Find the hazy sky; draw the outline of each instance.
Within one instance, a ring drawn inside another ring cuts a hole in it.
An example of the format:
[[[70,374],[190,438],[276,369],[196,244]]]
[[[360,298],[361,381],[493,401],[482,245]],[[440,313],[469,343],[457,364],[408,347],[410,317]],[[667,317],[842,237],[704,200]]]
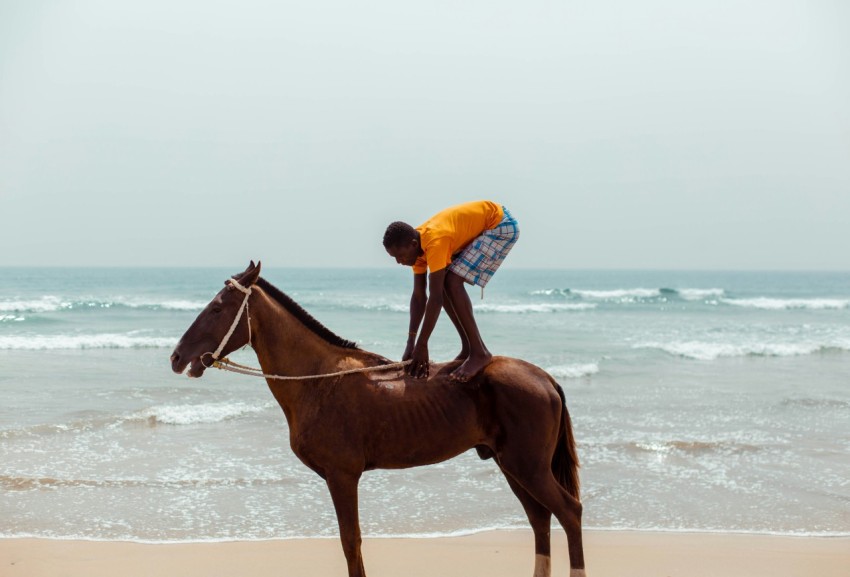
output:
[[[522,236],[505,266],[583,268],[850,269],[850,4],[845,1],[724,0],[522,1],[368,1],[3,0],[0,15],[0,265],[190,265],[243,267],[251,258],[269,266],[396,266],[381,248],[382,232],[392,219],[417,224],[445,206],[485,197],[505,203],[521,223]]]

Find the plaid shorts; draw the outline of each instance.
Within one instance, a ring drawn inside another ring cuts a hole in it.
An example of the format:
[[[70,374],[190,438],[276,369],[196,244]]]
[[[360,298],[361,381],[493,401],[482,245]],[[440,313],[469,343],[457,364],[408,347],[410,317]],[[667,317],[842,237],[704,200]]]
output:
[[[503,207],[504,217],[496,227],[485,231],[454,256],[448,270],[463,278],[466,283],[483,287],[488,283],[519,237],[519,229],[518,224],[507,209]]]

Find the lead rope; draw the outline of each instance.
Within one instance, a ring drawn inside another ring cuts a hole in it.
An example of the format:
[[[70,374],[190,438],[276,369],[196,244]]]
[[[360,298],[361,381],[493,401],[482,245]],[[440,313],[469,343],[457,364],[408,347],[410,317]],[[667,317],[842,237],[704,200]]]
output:
[[[300,380],[317,379],[334,377],[357,373],[362,373],[402,368],[412,362],[411,360],[391,364],[345,370],[332,373],[299,376],[272,375],[263,373],[262,369],[250,367],[236,363],[226,358],[212,362],[212,366],[218,369],[245,375],[278,380]]]
[[[214,353],[205,353],[201,358],[208,354],[214,359],[210,366],[219,369],[246,375],[279,380],[299,380],[316,379],[340,376],[349,374],[370,372],[402,368],[412,362],[411,360],[384,365],[345,370],[332,373],[314,375],[298,376],[271,375],[263,373],[261,369],[238,364],[226,358],[219,360],[220,355],[236,328],[244,311],[248,311],[247,320],[249,337],[246,346],[252,341],[249,305],[249,298],[253,292],[251,287],[245,288],[234,279],[227,279],[229,284],[246,295],[231,326]]]

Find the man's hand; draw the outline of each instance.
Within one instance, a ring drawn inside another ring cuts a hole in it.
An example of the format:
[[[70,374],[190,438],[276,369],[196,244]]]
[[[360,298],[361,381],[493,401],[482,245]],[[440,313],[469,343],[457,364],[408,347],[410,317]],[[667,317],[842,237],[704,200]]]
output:
[[[407,361],[412,358],[415,342],[411,339],[408,343],[406,347],[402,356],[402,362]],[[405,372],[409,373],[410,371],[411,365],[405,366]]]
[[[409,372],[414,378],[427,378],[429,375],[429,354],[427,345],[417,344],[414,348],[411,359],[412,363],[408,366]]]

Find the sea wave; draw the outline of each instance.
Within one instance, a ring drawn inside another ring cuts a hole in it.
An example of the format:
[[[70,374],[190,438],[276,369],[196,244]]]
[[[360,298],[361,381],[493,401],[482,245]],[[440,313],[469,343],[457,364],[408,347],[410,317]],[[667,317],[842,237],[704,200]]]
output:
[[[525,303],[503,304],[486,304],[478,304],[473,307],[475,311],[485,313],[512,313],[516,314],[531,313],[551,313],[575,311],[585,311],[594,309],[598,305],[591,303]]]
[[[850,409],[850,401],[839,399],[802,397],[804,398],[786,398],[781,402],[781,406],[795,408],[815,409],[819,410],[824,409],[841,409],[845,410]]]
[[[673,355],[692,359],[709,361],[724,357],[740,357],[753,356],[784,357],[808,355],[832,350],[845,351],[850,351],[850,341],[838,341],[827,343],[808,342],[794,343],[723,343],[699,341],[673,341],[671,342],[646,342],[633,345],[638,349],[657,349]]]
[[[157,489],[180,488],[248,487],[286,485],[290,483],[288,479],[276,477],[264,478],[202,478],[170,479],[139,479],[135,478],[121,479],[83,479],[48,477],[35,477],[12,475],[0,475],[0,489],[11,491],[22,491],[67,488],[107,488],[112,489],[135,488]]]
[[[600,369],[597,363],[587,363],[585,364],[579,364],[557,365],[546,368],[546,371],[556,378],[565,378],[569,379],[580,378],[590,376],[598,373]]]
[[[143,421],[150,425],[189,425],[217,423],[263,412],[274,407],[273,403],[250,404],[239,402],[225,402],[223,403],[187,404],[175,405],[162,405],[149,408],[134,414],[127,419],[131,421]]]
[[[25,320],[25,317],[16,315],[6,315],[0,314],[0,322],[20,322]]]
[[[659,454],[670,454],[676,452],[694,455],[709,453],[747,453],[761,451],[765,447],[757,445],[730,441],[671,440],[673,441],[643,441],[627,443],[625,447],[628,451],[647,452]]]
[[[628,303],[638,300],[655,300],[680,299],[688,301],[694,301],[722,297],[727,293],[721,288],[663,288],[630,288],[608,289],[567,289],[555,288],[534,290],[529,293],[533,296],[560,297],[566,298],[609,301]]]
[[[0,336],[0,350],[31,350],[94,349],[128,349],[151,348],[172,348],[176,343],[178,338],[164,337],[141,336],[132,334],[106,333],[101,334],[79,335],[40,335]]]
[[[106,415],[99,415],[88,418],[75,419],[69,422],[52,424],[40,424],[27,426],[23,427],[0,430],[0,439],[14,439],[30,437],[38,437],[70,433],[74,434],[87,431],[106,428],[117,425],[123,420],[119,417]]]
[[[355,310],[364,310],[384,312],[407,313],[410,309],[409,304],[405,304],[381,302],[369,302],[365,303],[348,305],[343,307]]]
[[[740,307],[770,310],[807,309],[815,310],[836,309],[845,309],[850,307],[850,299],[827,298],[795,299],[786,299],[763,297],[739,299],[732,298],[721,299],[721,303]]]
[[[593,309],[597,307],[596,303],[530,302],[528,303],[484,303],[472,305],[476,312],[487,313],[506,313],[510,314],[535,313],[554,313],[572,311],[584,311]],[[307,301],[301,303],[304,307],[319,308],[327,308],[336,310],[405,313],[410,312],[410,304],[389,302],[381,300],[377,301],[356,302],[348,300],[344,301]]]
[[[694,288],[684,288],[680,289],[671,289],[684,300],[693,301],[721,297],[725,294],[725,290],[721,288],[710,288],[706,289]]]
[[[212,424],[256,415],[277,406],[272,402],[253,403],[235,402],[219,402],[217,403],[183,404],[168,404],[154,406],[127,414],[96,413],[61,423],[45,423],[10,429],[0,430],[0,439],[11,439],[48,436],[107,430],[128,426],[142,425],[148,427],[163,425],[183,425]]]
[[[132,309],[188,311],[201,310],[206,306],[208,302],[184,299],[140,300],[120,297],[100,298],[79,298],[72,299],[49,295],[45,295],[35,299],[14,299],[0,300],[0,313],[23,313],[40,314],[71,310],[90,309],[131,308]]]
[[[5,312],[24,313],[22,312],[37,313],[52,312],[68,307],[71,303],[56,296],[48,295],[35,299],[24,299],[0,300],[0,312]]]
[[[532,290],[529,294],[533,296],[569,296],[571,293],[570,289],[540,289],[538,290]]]
[[[135,302],[118,303],[131,308],[142,308],[156,310],[161,309],[183,311],[192,311],[204,309],[208,303],[203,301],[197,301],[176,299],[170,300],[133,303]]]
[[[214,544],[240,542],[259,542],[299,540],[307,539],[324,540],[339,539],[335,534],[318,531],[291,532],[283,530],[271,537],[264,534],[260,536],[241,533],[237,536],[212,536],[143,538],[134,533],[93,535],[79,531],[43,529],[38,531],[13,531],[0,532],[0,539],[38,539],[92,542],[122,542],[146,545],[177,544]],[[633,522],[604,525],[584,525],[585,529],[610,532],[637,531],[644,533],[707,535],[733,535],[808,538],[850,538],[850,532],[842,530],[829,531],[752,529],[704,527],[696,523],[671,527],[660,524],[650,524]],[[381,533],[364,531],[363,537],[370,539],[440,539],[462,537],[501,531],[527,530],[527,522],[523,519],[512,523],[490,524],[446,531],[396,532]]]
[[[661,289],[632,288],[630,289],[599,290],[580,290],[572,289],[571,293],[583,298],[602,300],[618,300],[630,298],[655,298],[661,296]]]

